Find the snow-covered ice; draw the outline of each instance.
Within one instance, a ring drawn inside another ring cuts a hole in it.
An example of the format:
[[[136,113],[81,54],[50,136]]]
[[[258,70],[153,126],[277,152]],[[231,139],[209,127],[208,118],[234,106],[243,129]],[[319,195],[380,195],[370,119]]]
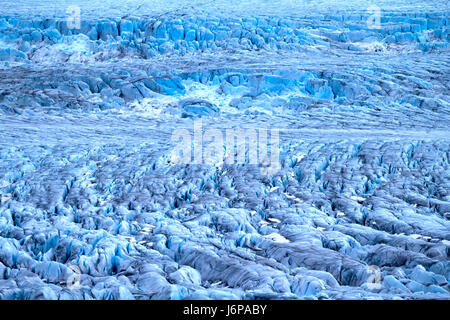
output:
[[[181,1],[107,0],[3,1],[0,12],[0,299],[450,299],[450,103],[449,2],[392,0],[362,1],[289,0],[277,1],[255,0]],[[201,121],[203,129],[279,129],[279,170],[268,175],[261,172],[262,164],[221,162],[217,165],[172,163],[173,131],[183,129],[193,132],[194,121]],[[67,20],[74,5],[80,9],[80,28],[71,29]]]

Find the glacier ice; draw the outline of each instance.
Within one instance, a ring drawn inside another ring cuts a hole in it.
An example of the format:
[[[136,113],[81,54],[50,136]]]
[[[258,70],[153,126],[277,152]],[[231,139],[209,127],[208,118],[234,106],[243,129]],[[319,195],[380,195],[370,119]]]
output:
[[[377,0],[381,12],[379,28],[369,24],[370,13],[362,1],[256,1],[174,1],[103,0],[13,1],[2,1],[0,21],[0,299],[450,299],[450,189],[449,8],[438,1]],[[171,162],[173,130],[193,131],[193,121],[201,121],[205,129],[278,129],[280,133],[280,171],[262,175],[259,163],[181,164]],[[68,27],[66,8],[76,3],[81,11],[80,29]]]

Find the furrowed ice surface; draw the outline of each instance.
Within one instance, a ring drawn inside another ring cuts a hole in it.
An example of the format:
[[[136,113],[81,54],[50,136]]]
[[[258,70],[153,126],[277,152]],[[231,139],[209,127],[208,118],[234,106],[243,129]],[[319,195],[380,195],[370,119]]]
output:
[[[191,1],[181,5],[179,1],[19,1],[3,1],[0,17],[0,299],[450,299],[450,130],[450,103],[449,6],[444,1],[375,1],[381,12],[378,28],[367,22],[371,15],[363,1]],[[280,129],[280,171],[269,175],[260,173],[262,164],[173,164],[173,131],[181,128],[192,132],[194,121],[202,121],[203,129]],[[69,29],[66,8],[75,5],[81,9],[80,29]]]

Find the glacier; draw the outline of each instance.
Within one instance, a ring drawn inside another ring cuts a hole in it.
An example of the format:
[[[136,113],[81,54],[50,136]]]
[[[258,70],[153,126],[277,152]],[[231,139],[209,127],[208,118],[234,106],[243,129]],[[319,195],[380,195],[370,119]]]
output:
[[[0,300],[45,299],[57,300],[106,299],[450,299],[450,53],[450,9],[448,1],[388,0],[365,1],[285,0],[214,1],[76,0],[3,0],[0,15]],[[175,129],[192,133],[195,121],[201,121],[204,130],[279,130],[279,171],[268,174],[261,173],[262,163],[173,163],[172,152],[177,143],[172,138]]]

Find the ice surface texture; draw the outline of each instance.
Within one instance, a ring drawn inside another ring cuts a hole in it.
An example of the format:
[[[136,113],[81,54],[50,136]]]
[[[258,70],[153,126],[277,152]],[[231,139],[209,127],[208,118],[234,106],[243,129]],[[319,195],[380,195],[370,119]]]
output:
[[[368,25],[367,2],[357,1],[160,1],[28,1],[2,1],[0,29],[0,299],[440,299],[450,299],[450,190],[449,7],[442,1],[376,1],[381,10],[380,29]],[[260,165],[248,164],[172,164],[172,130],[184,128],[192,131],[194,119],[201,119],[204,128],[231,128],[280,129],[280,171],[271,175],[261,174]],[[81,29],[72,31],[65,21],[67,6],[78,4],[81,10]]]

